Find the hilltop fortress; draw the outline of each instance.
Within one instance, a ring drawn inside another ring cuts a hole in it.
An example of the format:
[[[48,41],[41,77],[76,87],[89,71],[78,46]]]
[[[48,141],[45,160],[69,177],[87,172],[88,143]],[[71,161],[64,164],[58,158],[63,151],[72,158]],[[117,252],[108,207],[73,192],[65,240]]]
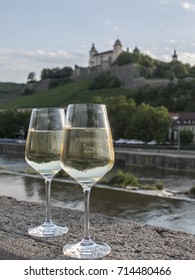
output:
[[[113,64],[118,57],[122,52],[125,52],[121,42],[118,38],[114,43],[112,50],[102,52],[98,52],[96,48],[94,42],[89,52],[89,56],[88,67],[83,67],[76,65],[72,74],[71,79],[75,81],[82,80],[91,79],[96,77],[103,73],[108,72],[113,76],[117,77],[123,81],[123,87],[131,89],[141,87],[145,85],[158,86],[165,86],[171,81],[168,79],[147,79],[141,76],[139,72],[139,65],[131,63],[126,65],[120,66]],[[25,91],[35,92],[42,91],[49,89],[51,81],[51,79],[45,79],[38,82],[28,83],[25,85],[24,90]],[[172,59],[175,62],[178,58],[176,51],[173,52]],[[140,52],[138,48],[134,47],[133,53]],[[127,48],[126,52],[129,52],[129,48]]]
[[[118,38],[114,44],[112,50],[102,52],[98,52],[96,48],[94,42],[89,52],[89,58],[88,67],[83,67],[76,65],[71,78],[74,80],[80,80],[93,78],[105,72],[109,71],[112,75],[117,77],[123,81],[124,87],[129,88],[135,88],[143,86],[149,84],[152,86],[165,86],[171,81],[168,79],[148,79],[141,77],[138,70],[139,66],[135,64],[129,64],[121,66],[113,65],[114,62],[122,52],[124,52],[122,43]],[[177,61],[177,55],[175,50],[172,59]],[[140,52],[136,46],[132,52]],[[127,48],[126,52],[129,52],[129,49]]]
[[[79,78],[78,79],[91,76],[89,77],[95,76],[100,73],[111,69],[113,63],[123,51],[123,47],[120,41],[117,39],[114,44],[113,46],[113,50],[111,50],[103,52],[98,52],[95,47],[95,44],[93,43],[91,48],[89,52],[89,66],[87,67],[81,67],[77,65],[75,65],[75,70],[74,70],[72,78],[75,79]]]

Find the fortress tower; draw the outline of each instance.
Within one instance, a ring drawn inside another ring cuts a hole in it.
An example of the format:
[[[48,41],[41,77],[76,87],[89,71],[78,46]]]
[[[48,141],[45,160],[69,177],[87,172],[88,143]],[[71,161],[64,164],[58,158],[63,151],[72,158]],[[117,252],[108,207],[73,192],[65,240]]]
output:
[[[174,50],[174,52],[172,56],[172,61],[177,61],[178,60],[178,56],[176,52],[176,50]]]
[[[117,39],[114,44],[113,49],[114,50],[111,50],[99,53],[96,49],[94,43],[92,45],[91,49],[89,53],[89,67],[93,67],[103,65],[103,63],[108,62],[113,63],[117,58],[123,51],[123,47],[120,41],[120,40]]]

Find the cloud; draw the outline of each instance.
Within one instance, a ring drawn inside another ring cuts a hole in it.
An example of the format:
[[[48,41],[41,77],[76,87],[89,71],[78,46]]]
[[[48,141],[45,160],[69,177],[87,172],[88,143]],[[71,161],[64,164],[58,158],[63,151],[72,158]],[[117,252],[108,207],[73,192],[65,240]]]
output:
[[[191,65],[195,65],[195,53],[183,52],[184,53],[179,53],[178,55],[178,59],[184,63],[189,63]]]
[[[195,4],[192,4],[188,2],[182,2],[181,5],[182,8],[189,11],[195,11]]]
[[[176,42],[176,40],[174,39],[169,39],[169,41],[171,44],[175,44]]]
[[[108,19],[104,19],[100,18],[100,21],[105,25],[111,28],[114,32],[118,32],[120,30],[119,26],[118,26]]]
[[[161,0],[161,4],[164,5],[175,2],[175,0]]]
[[[185,64],[186,63],[190,64],[191,66],[195,65],[195,53],[185,52],[177,52],[178,54],[178,60]],[[164,61],[169,62],[170,62],[171,58],[170,55],[164,54],[163,56],[162,54],[160,58]]]
[[[42,49],[32,50],[26,50],[18,49],[20,50],[6,49],[0,49],[0,81],[3,82],[10,81],[19,83],[22,82],[26,82],[28,74],[32,71],[36,72],[37,79],[43,68],[53,68],[57,67],[61,68],[67,66],[74,67],[75,64],[81,65],[85,65],[88,60],[88,56],[82,53],[75,53],[67,52],[63,50],[46,50]]]

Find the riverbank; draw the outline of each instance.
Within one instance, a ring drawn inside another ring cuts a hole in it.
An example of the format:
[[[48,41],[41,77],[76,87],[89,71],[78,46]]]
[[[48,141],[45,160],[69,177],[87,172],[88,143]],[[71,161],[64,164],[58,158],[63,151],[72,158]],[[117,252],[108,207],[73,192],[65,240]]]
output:
[[[115,151],[115,166],[116,166],[126,171],[132,172],[134,167],[142,169],[151,170],[156,170],[156,172],[173,172],[176,174],[191,174],[195,176],[195,151],[185,150],[156,149],[135,148],[124,146],[117,145],[114,149]],[[24,159],[25,147],[25,143],[22,141],[17,143],[12,143],[0,142],[0,154],[10,156],[14,155]]]
[[[75,211],[58,207],[54,207],[52,211],[53,221],[57,224],[62,225],[66,225],[69,229],[68,233],[60,237],[46,238],[38,238],[29,236],[27,232],[29,227],[41,224],[44,221],[45,207],[44,203],[31,203],[22,201],[18,201],[12,198],[0,196],[0,217],[1,221],[0,226],[0,260],[9,259],[16,260],[20,259],[27,260],[56,260],[71,259],[63,254],[62,249],[65,244],[81,239],[83,235],[83,213],[80,211]],[[130,221],[97,214],[90,214],[91,234],[94,240],[100,240],[108,243],[111,247],[111,253],[104,259],[133,260],[195,260],[195,237],[194,235],[172,230],[165,229],[160,227],[143,225]]]
[[[95,185],[92,189],[90,203],[91,212],[135,221],[143,224],[154,225],[185,232],[195,234],[195,221],[193,218],[195,214],[195,200],[188,198],[182,194],[193,185],[195,185],[195,180],[178,175],[175,177],[164,177],[163,182],[165,185],[166,194],[164,191],[138,190],[131,187],[123,188],[118,188],[106,185]],[[9,157],[6,155],[0,157],[1,174],[0,175],[0,195],[10,196],[18,200],[30,202],[45,202],[45,188],[43,179],[40,175],[22,173],[30,168],[23,158],[14,157],[13,155]],[[73,181],[66,178],[53,177],[51,200],[52,206],[62,207],[68,209],[83,211],[83,195],[81,187]],[[154,179],[155,174],[151,175]],[[160,178],[156,177],[157,181]]]
[[[187,195],[183,192],[176,192],[169,191],[165,189],[160,190],[156,189],[155,190],[149,189],[144,189],[132,186],[118,187],[114,187],[106,184],[96,183],[95,186],[96,188],[100,188],[104,189],[127,192],[141,194],[145,194],[145,195],[169,198],[183,200],[187,200],[194,201],[195,197],[191,197]],[[25,173],[25,170],[16,171],[7,169],[1,169],[1,166],[0,168],[0,174],[14,175],[18,175],[26,177],[37,178],[42,179],[42,176],[38,174],[29,174]],[[53,182],[59,182],[73,184],[78,184],[75,180],[57,176],[53,178]]]
[[[156,149],[140,149],[125,147],[115,147],[115,164],[119,167],[124,170],[129,171],[136,167],[153,170],[156,172],[171,172],[177,174],[181,174],[185,175],[187,174],[191,174],[195,175],[195,151],[176,150]]]
[[[187,200],[195,200],[195,197],[185,194],[191,189],[185,190],[187,191],[181,190],[177,190],[179,191],[174,190],[170,190],[165,187],[162,188],[164,189],[153,189],[151,188],[145,189],[141,187],[129,186],[120,187],[112,186],[105,184],[101,183],[97,183],[96,182],[95,187],[106,189],[109,189],[127,192],[138,193],[153,196],[164,197],[176,199]],[[9,155],[4,155],[5,160],[3,162],[1,156],[0,161],[0,173],[8,174],[13,175],[20,175],[26,177],[39,178],[43,179],[41,175],[36,173],[26,162],[23,157],[21,159],[21,153],[19,157],[16,156],[18,155],[12,155],[12,156],[8,154]],[[53,181],[59,182],[63,182],[73,184],[79,184],[69,177],[66,177],[57,175],[53,179]],[[14,158],[14,160],[11,159]],[[152,188],[152,183],[151,186]]]

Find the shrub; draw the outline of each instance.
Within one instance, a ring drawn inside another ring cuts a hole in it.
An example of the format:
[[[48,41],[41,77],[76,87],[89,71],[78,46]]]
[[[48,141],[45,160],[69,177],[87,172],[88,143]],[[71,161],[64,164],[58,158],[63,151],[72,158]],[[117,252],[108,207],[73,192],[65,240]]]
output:
[[[53,79],[50,84],[49,87],[50,88],[55,88],[56,87],[65,85],[70,82],[70,79],[68,78],[60,78],[58,79]]]
[[[105,88],[109,88],[120,87],[122,84],[121,80],[118,78],[110,75],[110,73],[105,73],[101,75],[100,75],[93,80],[89,85],[89,89],[91,90]]]
[[[191,188],[189,192],[189,194],[195,196],[195,186],[191,187]]]
[[[0,138],[14,138],[18,137],[18,132],[19,134],[21,128],[22,129],[24,130],[24,137],[26,136],[28,129],[31,111],[25,111],[23,112],[15,110],[5,110],[0,112]]]
[[[157,181],[156,185],[155,183],[155,188],[159,190],[162,190],[164,187],[164,183],[161,181]]]
[[[138,186],[138,181],[136,177],[132,174],[127,172],[124,172],[120,170],[116,171],[115,173],[109,181],[109,184],[117,187],[124,187],[129,185],[134,186]]]

